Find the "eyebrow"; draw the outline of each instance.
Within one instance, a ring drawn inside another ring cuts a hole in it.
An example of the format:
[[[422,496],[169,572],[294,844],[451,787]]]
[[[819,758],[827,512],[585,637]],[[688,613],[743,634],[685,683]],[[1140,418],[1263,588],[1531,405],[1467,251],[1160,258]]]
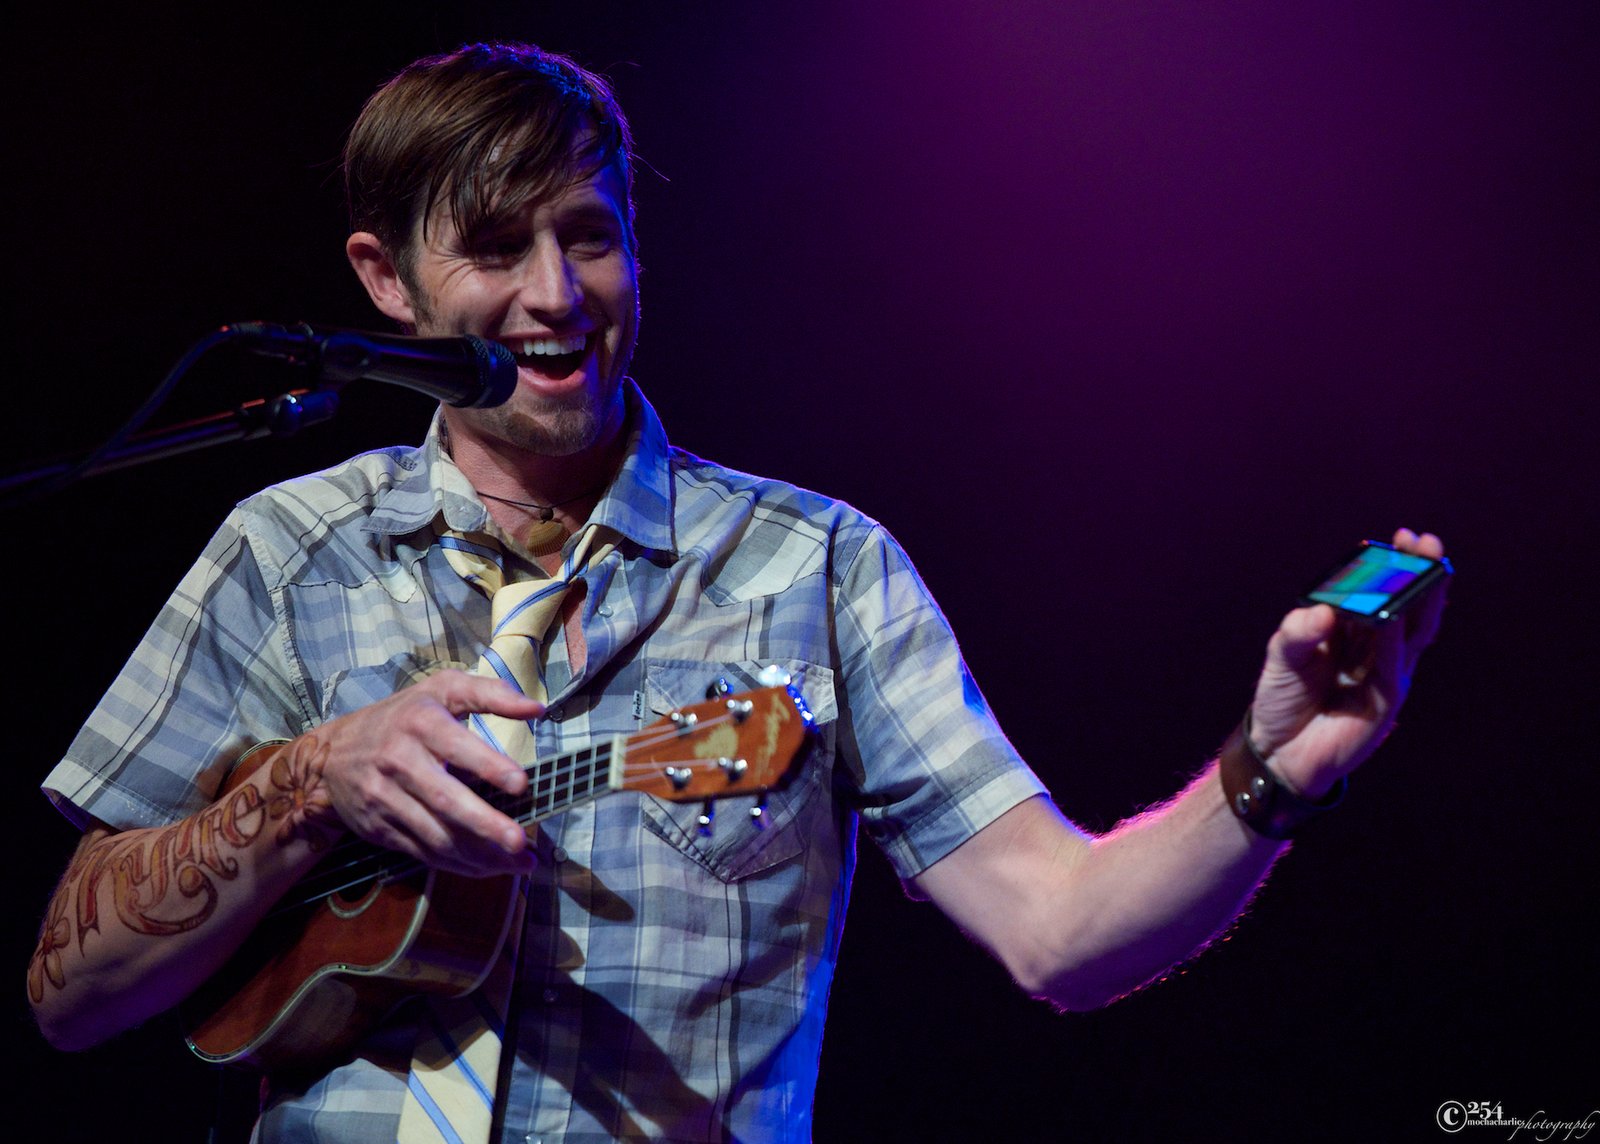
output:
[[[600,220],[619,224],[622,220],[622,213],[618,206],[607,197],[596,196],[592,198],[585,198],[557,209],[556,218],[558,222]]]
[[[625,226],[624,216],[619,206],[607,196],[596,195],[565,204],[558,209],[555,220],[558,225],[573,222],[604,222],[608,224]],[[524,228],[527,224],[527,207],[491,212],[472,233],[472,237],[483,237]]]

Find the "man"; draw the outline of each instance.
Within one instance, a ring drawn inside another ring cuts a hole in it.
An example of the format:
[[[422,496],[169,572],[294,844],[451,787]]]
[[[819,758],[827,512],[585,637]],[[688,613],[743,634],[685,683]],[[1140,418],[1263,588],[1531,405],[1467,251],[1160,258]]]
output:
[[[430,1086],[436,1062],[470,1072],[506,1139],[806,1140],[825,1007],[860,823],[910,884],[997,955],[1025,989],[1072,1009],[1106,1004],[1191,954],[1237,914],[1297,820],[1314,814],[1387,731],[1438,618],[1438,596],[1373,639],[1353,639],[1324,607],[1291,612],[1272,639],[1247,724],[1227,747],[1228,789],[1213,766],[1166,806],[1093,839],[1060,817],[992,720],[935,605],[888,534],[846,506],[673,451],[643,395],[624,377],[639,321],[628,127],[603,83],[566,60],[528,47],[478,45],[412,65],[368,102],[345,151],[353,227],[346,254],[379,311],[423,335],[474,334],[504,343],[519,359],[517,392],[497,409],[442,408],[422,448],[379,451],[244,501],[189,574],[45,788],[87,833],[51,904],[28,982],[42,1029],[62,1048],[92,1044],[176,1003],[208,978],[330,844],[351,834],[450,872],[525,878],[512,984],[484,990],[480,1026],[501,1026],[504,1042],[454,1034],[449,1003],[409,1003],[376,1023],[348,1058],[274,1076],[260,1128],[263,1139],[449,1139],[458,1126]],[[639,727],[696,699],[714,678],[750,686],[769,664],[793,677],[820,725],[797,774],[754,818],[747,803],[703,835],[692,808],[619,792],[525,830],[462,780],[519,795],[529,779],[491,743],[499,720],[531,726],[541,758]],[[560,607],[533,640],[534,665],[506,681],[470,673],[501,624],[500,592],[549,586]],[[249,747],[279,739],[289,745],[226,797],[222,781]],[[1440,557],[1439,540],[1401,531],[1400,548]],[[480,1044],[493,1044],[499,1067],[471,1062]]]

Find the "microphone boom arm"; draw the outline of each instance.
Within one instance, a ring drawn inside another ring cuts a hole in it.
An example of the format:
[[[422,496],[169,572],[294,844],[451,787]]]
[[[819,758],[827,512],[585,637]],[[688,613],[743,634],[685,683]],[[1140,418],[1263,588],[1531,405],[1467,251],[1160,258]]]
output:
[[[234,441],[287,436],[336,416],[341,386],[362,377],[402,385],[456,405],[495,405],[507,400],[516,383],[516,362],[505,346],[475,338],[421,339],[338,331],[320,334],[304,323],[291,327],[262,323],[240,323],[215,330],[189,348],[138,410],[102,444],[77,460],[54,460],[0,476],[0,508],[21,508],[89,476]],[[141,434],[137,431],[170,396],[183,376],[204,356],[224,344],[242,344],[254,352],[311,368],[320,385],[246,402],[232,409]]]

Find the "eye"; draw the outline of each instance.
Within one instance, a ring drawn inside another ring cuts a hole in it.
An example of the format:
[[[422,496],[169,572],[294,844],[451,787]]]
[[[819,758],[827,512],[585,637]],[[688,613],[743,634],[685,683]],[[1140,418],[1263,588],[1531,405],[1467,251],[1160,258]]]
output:
[[[575,228],[567,236],[563,246],[574,256],[591,258],[605,256],[620,244],[621,236],[614,227],[602,225],[586,225]]]
[[[527,248],[528,240],[525,235],[514,232],[496,232],[476,238],[468,244],[467,254],[472,260],[487,265],[501,265],[514,262],[521,258]]]

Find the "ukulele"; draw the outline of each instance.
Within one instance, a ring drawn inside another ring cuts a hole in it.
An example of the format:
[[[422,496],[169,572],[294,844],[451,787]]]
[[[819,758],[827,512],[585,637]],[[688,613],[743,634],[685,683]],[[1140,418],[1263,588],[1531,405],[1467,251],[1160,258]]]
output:
[[[277,904],[230,960],[180,1008],[192,1051],[207,1062],[249,1065],[264,1070],[305,1067],[347,1051],[397,1004],[416,993],[462,996],[479,985],[492,967],[512,922],[517,876],[471,878],[430,869],[410,857],[351,838],[341,842]],[[813,721],[796,690],[775,686],[685,707],[637,732],[531,765],[529,790],[517,797],[483,788],[480,794],[525,826],[615,791],[634,790],[679,803],[764,793],[784,779]],[[287,745],[271,743],[251,752],[234,769],[222,793],[234,790]],[[760,803],[750,811],[761,822]]]

